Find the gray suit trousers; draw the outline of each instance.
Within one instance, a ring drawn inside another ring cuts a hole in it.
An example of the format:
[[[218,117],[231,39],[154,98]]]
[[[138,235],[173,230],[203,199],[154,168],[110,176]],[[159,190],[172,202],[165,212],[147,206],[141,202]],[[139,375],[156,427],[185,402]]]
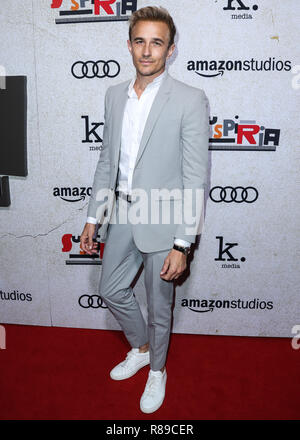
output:
[[[133,239],[132,226],[129,222],[122,224],[119,219],[120,210],[126,216],[129,202],[117,197],[115,207],[116,223],[109,223],[103,257],[99,288],[99,293],[103,300],[118,322],[124,332],[127,339],[132,348],[137,348],[149,342],[150,360],[150,369],[157,371],[165,365],[170,335],[174,286],[172,280],[168,281],[161,279],[160,274],[164,261],[171,249],[156,252],[144,253],[137,248]],[[145,321],[133,291],[131,284],[143,262],[144,266],[144,276],[147,299],[148,325]]]

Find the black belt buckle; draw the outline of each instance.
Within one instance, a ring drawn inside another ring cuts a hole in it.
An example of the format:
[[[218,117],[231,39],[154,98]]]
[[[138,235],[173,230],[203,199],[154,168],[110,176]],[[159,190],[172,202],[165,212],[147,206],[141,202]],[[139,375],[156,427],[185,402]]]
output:
[[[126,194],[119,192],[121,191],[115,191],[116,196],[117,198],[120,197],[124,199],[126,198],[126,201],[130,203],[131,203],[131,196],[127,194],[125,195]]]

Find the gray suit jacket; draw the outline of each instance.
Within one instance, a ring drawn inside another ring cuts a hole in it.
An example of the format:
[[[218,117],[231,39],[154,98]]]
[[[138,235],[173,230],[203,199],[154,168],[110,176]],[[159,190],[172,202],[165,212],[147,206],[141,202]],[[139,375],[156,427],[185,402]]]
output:
[[[197,234],[201,233],[203,217],[203,199],[200,203],[201,209],[197,211],[195,203],[203,193],[206,185],[207,175],[209,135],[209,101],[204,91],[181,82],[167,74],[158,91],[150,111],[141,140],[132,176],[132,192],[138,189],[148,196],[150,205],[142,207],[144,216],[142,222],[131,225],[135,243],[142,252],[151,252],[173,248],[174,238],[195,242]],[[105,97],[105,119],[103,135],[103,146],[96,169],[88,209],[88,216],[97,218],[97,222],[101,225],[99,230],[101,242],[105,241],[109,224],[115,203],[114,191],[117,179],[122,127],[122,120],[126,102],[128,97],[127,92],[130,79],[117,85],[108,88]],[[158,223],[153,223],[152,212],[164,209],[167,205],[172,207],[170,218],[166,223],[160,215]],[[185,220],[185,212],[188,208],[192,209],[197,231],[190,232],[190,219]],[[162,191],[160,198],[150,190],[163,188],[176,191],[175,197],[171,198]],[[131,203],[130,209],[135,209],[135,203]],[[102,196],[107,189],[107,198]],[[185,191],[190,198],[186,199]],[[145,213],[148,220],[145,223]]]

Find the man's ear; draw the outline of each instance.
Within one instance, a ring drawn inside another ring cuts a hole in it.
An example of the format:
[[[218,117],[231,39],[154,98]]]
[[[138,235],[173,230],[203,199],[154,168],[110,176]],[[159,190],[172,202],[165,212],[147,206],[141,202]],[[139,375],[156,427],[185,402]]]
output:
[[[168,50],[167,58],[170,58],[172,55],[175,49],[175,43],[173,43]]]
[[[128,40],[127,41],[128,48],[130,53],[132,53],[132,49],[131,42],[132,41]]]

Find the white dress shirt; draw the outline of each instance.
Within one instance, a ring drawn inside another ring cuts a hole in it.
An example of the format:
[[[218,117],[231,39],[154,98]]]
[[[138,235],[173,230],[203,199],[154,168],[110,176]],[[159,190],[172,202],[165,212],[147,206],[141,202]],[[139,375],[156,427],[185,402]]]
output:
[[[167,73],[166,69],[164,72],[155,78],[152,82],[148,84],[139,99],[134,88],[134,84],[136,80],[136,76],[133,78],[128,87],[128,99],[125,107],[122,127],[121,144],[119,166],[118,184],[116,189],[130,195],[131,191],[133,171],[140,143],[148,116],[155,97],[163,80]],[[174,243],[183,246],[190,246],[190,242],[175,237]],[[93,217],[88,217],[86,222],[96,224],[97,220]]]

